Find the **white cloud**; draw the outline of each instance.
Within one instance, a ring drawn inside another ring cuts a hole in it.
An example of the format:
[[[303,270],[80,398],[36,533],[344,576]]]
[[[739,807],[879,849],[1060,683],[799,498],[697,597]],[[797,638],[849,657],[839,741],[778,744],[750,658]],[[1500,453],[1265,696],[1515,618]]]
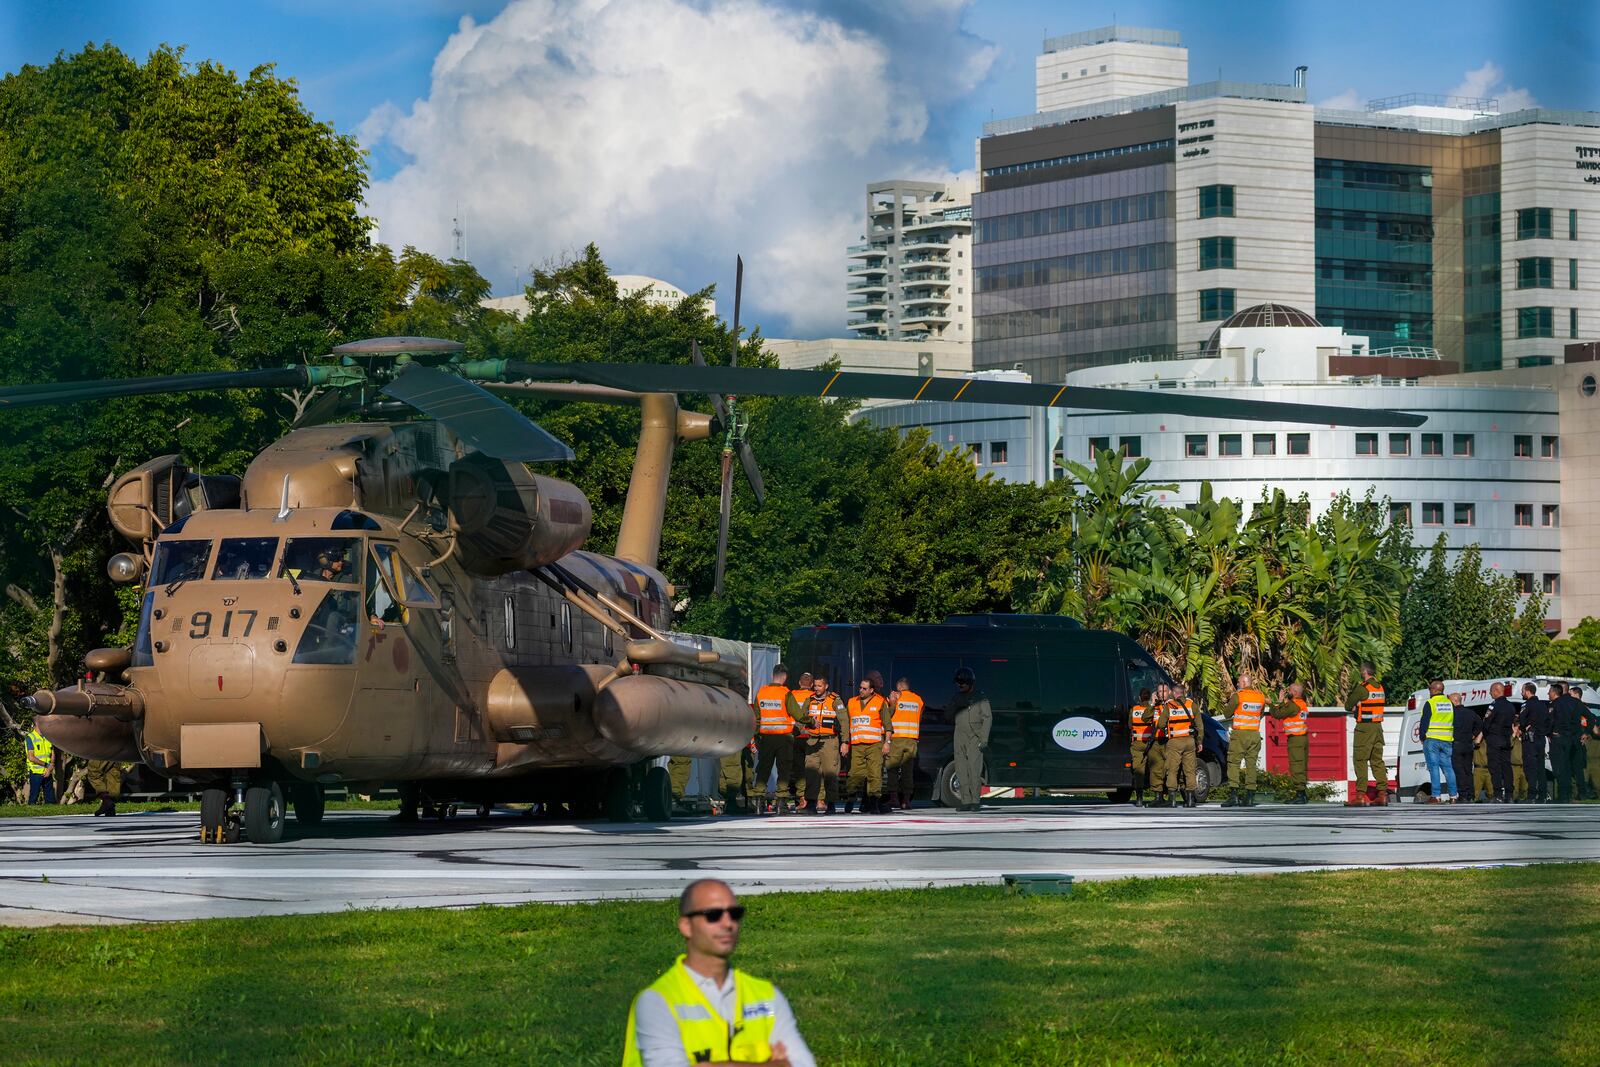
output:
[[[385,241],[449,253],[451,221],[459,202],[468,256],[504,292],[515,272],[595,240],[614,272],[657,275],[691,290],[730,274],[735,252],[746,256],[746,320],[801,336],[844,332],[844,249],[861,230],[866,183],[891,177],[945,177],[941,150],[925,143],[930,108],[967,94],[986,76],[996,51],[958,33],[961,3],[901,3],[892,32],[850,17],[848,5],[833,17],[764,0],[516,0],[484,24],[465,17],[434,61],[430,94],[407,109],[375,109],[360,131],[368,145],[383,139],[412,160],[391,177],[374,184],[368,199]],[[914,58],[925,42],[939,39],[946,60],[936,72]],[[731,310],[731,293],[721,292],[720,306]]]
[[[1316,106],[1322,108],[1360,111],[1365,109],[1365,101],[1355,88],[1348,88],[1337,95],[1318,102]]]
[[[1501,113],[1508,113],[1539,106],[1528,89],[1513,87],[1506,82],[1504,69],[1492,61],[1487,61],[1480,67],[1465,73],[1461,82],[1449,91],[1448,95],[1476,99],[1495,98],[1499,100]]]

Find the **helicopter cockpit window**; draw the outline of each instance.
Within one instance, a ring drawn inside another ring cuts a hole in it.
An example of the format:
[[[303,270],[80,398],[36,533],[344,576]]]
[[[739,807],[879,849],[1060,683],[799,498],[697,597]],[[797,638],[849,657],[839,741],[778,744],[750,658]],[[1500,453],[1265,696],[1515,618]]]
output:
[[[297,664],[317,664],[326,665],[349,664],[354,662],[357,648],[359,593],[355,590],[332,589],[328,591],[311,617],[296,649],[293,662]]]
[[[440,605],[436,596],[405,560],[396,554],[394,561],[395,568],[403,583],[403,602],[409,607],[437,609]]]
[[[251,580],[267,578],[271,571],[271,565],[277,554],[278,537],[264,538],[227,538],[220,542],[212,575],[212,580]]]
[[[360,579],[355,557],[360,543],[354,538],[303,537],[287,539],[278,578],[292,577],[298,581],[329,582],[354,585]]]
[[[152,644],[150,635],[151,615],[154,596],[154,591],[149,591],[143,596],[139,619],[131,656],[131,666],[138,667],[153,666]]]
[[[408,614],[396,591],[395,566],[397,560],[393,544],[374,543],[368,556],[367,575],[367,610],[369,619],[374,625],[405,624],[408,620]]]
[[[211,549],[211,542],[207,540],[158,541],[153,564],[151,584],[156,585],[203,578]]]

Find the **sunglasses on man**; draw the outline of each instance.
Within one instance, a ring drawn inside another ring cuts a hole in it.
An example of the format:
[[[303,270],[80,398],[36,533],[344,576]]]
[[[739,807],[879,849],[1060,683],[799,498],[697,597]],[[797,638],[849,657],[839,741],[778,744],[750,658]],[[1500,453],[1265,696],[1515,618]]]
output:
[[[702,917],[710,924],[720,923],[725,913],[736,923],[741,922],[746,912],[746,908],[740,904],[725,908],[721,907],[715,907],[696,910],[682,913],[684,917],[691,917],[698,916]]]

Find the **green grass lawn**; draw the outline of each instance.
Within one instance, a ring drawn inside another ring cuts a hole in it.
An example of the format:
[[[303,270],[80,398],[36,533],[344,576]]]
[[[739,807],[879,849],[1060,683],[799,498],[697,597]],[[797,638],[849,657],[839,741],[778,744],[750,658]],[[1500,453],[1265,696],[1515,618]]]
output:
[[[750,898],[740,965],[781,985],[821,1063],[860,1065],[1142,1063],[1300,1064],[1594,1063],[1600,1055],[1594,1012],[1600,1001],[1600,865],[1555,865],[1456,872],[1358,872],[1128,881],[1082,885],[1071,898],[1019,898],[991,888],[760,895]],[[629,1000],[680,949],[667,902],[615,902],[448,911],[375,912],[108,928],[0,930],[0,1028],[8,1062],[156,1064],[426,1063],[616,1064]]]

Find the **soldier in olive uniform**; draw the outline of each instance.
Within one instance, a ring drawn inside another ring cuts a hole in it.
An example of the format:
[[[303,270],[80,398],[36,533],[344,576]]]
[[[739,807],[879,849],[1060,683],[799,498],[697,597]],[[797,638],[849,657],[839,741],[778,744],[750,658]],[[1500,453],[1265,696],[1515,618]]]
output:
[[[122,787],[123,769],[121,764],[115,761],[103,760],[88,761],[86,772],[86,782],[89,788],[93,790],[100,802],[99,808],[94,812],[94,816],[114,816],[116,812],[116,801],[120,796]]]

